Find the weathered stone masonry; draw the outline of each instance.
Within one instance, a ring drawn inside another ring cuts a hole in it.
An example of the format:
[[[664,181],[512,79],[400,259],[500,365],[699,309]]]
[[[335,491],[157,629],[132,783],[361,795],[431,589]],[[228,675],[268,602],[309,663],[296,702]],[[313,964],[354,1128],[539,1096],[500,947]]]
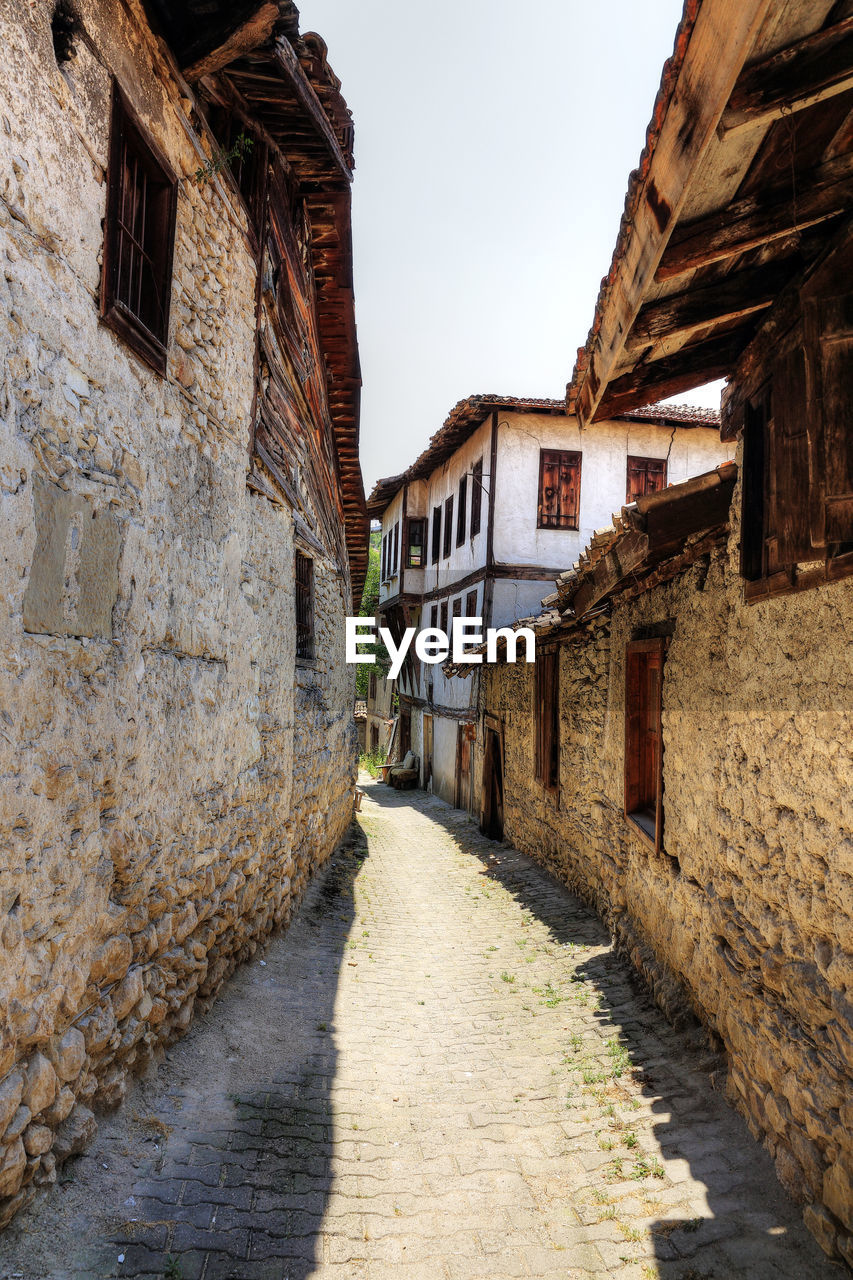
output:
[[[201,184],[192,176],[214,151],[186,83],[177,77],[137,2],[81,1],[72,58],[58,66],[51,37],[51,2],[0,0],[0,358],[2,589],[0,660],[0,1225],[94,1133],[93,1110],[118,1104],[130,1075],[187,1028],[195,1010],[270,930],[285,923],[311,872],[338,842],[350,819],[354,768],[352,681],[343,660],[343,620],[353,593],[337,498],[315,479],[336,472],[328,417],[304,433],[286,498],[268,475],[270,497],[246,489],[255,390],[258,264],[238,189],[225,172]],[[97,318],[113,76],[179,177],[167,376],[150,370]],[[314,556],[315,661],[296,666],[293,582],[295,545]],[[304,394],[294,377],[293,404],[305,406]]]
[[[737,486],[728,543],[671,581],[623,601],[560,644],[560,800],[534,781],[534,670],[522,664],[487,668],[483,706],[504,721],[506,835],[594,905],[674,1020],[696,1013],[727,1053],[727,1094],[773,1152],[781,1182],[805,1209],[806,1221],[826,1249],[853,1261],[853,894],[853,760],[849,728],[853,702],[853,666],[849,641],[853,619],[853,590],[847,581],[747,607],[738,570],[740,491]],[[659,624],[674,624],[663,671],[664,850],[653,853],[623,814],[625,644],[639,633]]]

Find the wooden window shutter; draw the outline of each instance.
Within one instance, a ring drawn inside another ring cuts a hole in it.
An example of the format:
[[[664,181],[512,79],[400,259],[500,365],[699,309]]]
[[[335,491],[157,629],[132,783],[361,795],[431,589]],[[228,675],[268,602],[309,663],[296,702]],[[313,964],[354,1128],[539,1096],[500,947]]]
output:
[[[808,397],[808,437],[810,488],[810,532],[812,546],[832,553],[840,545],[853,543],[853,293],[844,296],[804,302],[804,320]]]
[[[627,458],[627,472],[626,503],[634,502],[638,498],[661,490],[666,487],[667,473],[667,464],[665,459],[657,459],[633,456]]]
[[[457,528],[456,546],[460,546],[465,542],[466,528],[467,502],[467,473],[459,480],[458,495]]]
[[[799,345],[781,357],[773,367],[770,397],[770,418],[767,429],[766,506],[766,573],[772,575],[813,557],[810,542],[808,480],[809,473],[805,358]]]
[[[662,847],[663,823],[663,777],[662,773],[663,751],[661,724],[663,670],[666,638],[656,638],[630,643],[626,649],[624,789],[625,814],[652,844],[656,851]]]
[[[579,528],[579,511],[581,456],[580,452],[559,450],[540,450],[540,468],[538,518],[537,523],[539,528],[575,529]]]
[[[434,564],[438,562],[440,556],[441,538],[441,526],[442,510],[440,505],[433,508],[432,531],[431,562]]]
[[[444,513],[443,558],[449,557],[452,547],[453,522],[454,496],[452,495],[445,500]]]

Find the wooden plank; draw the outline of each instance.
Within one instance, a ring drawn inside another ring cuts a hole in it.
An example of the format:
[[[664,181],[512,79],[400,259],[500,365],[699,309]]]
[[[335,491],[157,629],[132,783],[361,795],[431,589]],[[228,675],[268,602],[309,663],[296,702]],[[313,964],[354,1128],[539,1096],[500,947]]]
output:
[[[847,18],[745,68],[735,85],[720,123],[720,134],[726,134],[738,129],[772,121],[853,88],[853,18]]]
[[[798,176],[797,200],[793,201],[788,190],[773,190],[764,197],[747,197],[707,216],[676,228],[657,268],[655,280],[661,282],[697,268],[738,255],[834,217],[853,207],[853,155],[845,154]]]
[[[793,267],[787,261],[770,263],[748,271],[739,272],[702,288],[694,288],[645,305],[639,312],[626,345],[628,350],[635,350],[664,339],[669,339],[751,315],[770,306],[790,277]]]
[[[288,83],[319,136],[323,139],[338,170],[351,182],[352,172],[335,133],[318,97],[289,42],[284,39],[278,39],[275,46],[277,64],[284,73]]]
[[[745,325],[731,333],[715,337],[705,342],[689,345],[669,356],[637,366],[628,373],[613,379],[599,402],[594,415],[596,421],[608,419],[635,408],[667,398],[727,375],[735,363],[739,354],[752,336],[753,327],[748,318]]]
[[[252,15],[234,30],[223,43],[183,70],[184,77],[191,83],[216,72],[262,44],[269,38],[279,17],[279,6],[276,0],[265,0]]]
[[[573,399],[573,407],[583,427],[599,416],[598,409],[623,350],[625,340],[654,276],[689,189],[691,179],[715,131],[743,65],[769,8],[770,0],[723,0],[700,6],[657,139],[621,256],[616,262],[586,374]]]

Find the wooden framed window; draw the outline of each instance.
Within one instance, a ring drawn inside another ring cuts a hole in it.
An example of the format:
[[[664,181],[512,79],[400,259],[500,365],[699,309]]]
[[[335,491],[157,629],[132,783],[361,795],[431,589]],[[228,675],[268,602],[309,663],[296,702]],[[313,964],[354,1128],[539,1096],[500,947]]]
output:
[[[659,852],[662,846],[663,824],[662,735],[661,731],[662,679],[666,639],[661,637],[628,643],[626,649],[624,794],[625,816]]]
[[[426,519],[422,518],[409,519],[408,527],[407,568],[422,568],[425,564]]]
[[[399,758],[402,761],[411,748],[411,712],[401,710],[399,722],[400,736]]]
[[[460,478],[458,492],[457,524],[456,543],[457,547],[464,543],[466,534],[467,502],[467,473]]]
[[[444,515],[443,558],[449,557],[452,547],[453,521],[454,498],[452,494],[444,503]]]
[[[559,785],[559,650],[555,647],[544,651],[537,651],[534,671],[535,776],[548,791],[558,792]]]
[[[452,601],[451,615],[451,619],[461,618],[462,616],[463,600],[461,595]]]
[[[447,635],[448,623],[448,602],[446,600],[440,603],[440,616],[439,627]]]
[[[470,534],[472,538],[480,532],[481,524],[483,478],[483,462],[482,458],[474,463],[472,470],[471,511]]]
[[[375,672],[369,676],[369,687],[368,696],[370,700],[375,702],[377,685]]]
[[[177,202],[177,180],[166,159],[144,131],[118,88],[114,83],[108,169],[101,297],[101,318],[151,367],[163,376],[166,370],[168,333]]]
[[[469,618],[477,617],[477,591],[473,590],[467,594],[465,608],[465,616]]]
[[[637,498],[665,489],[667,481],[667,464],[665,459],[653,459],[628,455],[627,463],[626,504],[634,502]]]
[[[249,124],[237,113],[227,108],[211,106],[208,112],[208,118],[215,137],[247,208],[252,233],[256,240],[262,226],[267,172],[267,148],[265,142],[256,135]]]
[[[579,526],[579,514],[581,463],[581,453],[575,451],[542,449],[540,455],[538,518],[538,527],[546,529],[564,529],[577,530]]]
[[[429,624],[431,628],[436,628],[438,625],[438,605],[433,603],[430,607],[430,622]]]
[[[432,522],[431,563],[435,564],[439,562],[441,543],[441,524],[442,510],[440,505],[433,507]]]
[[[297,550],[295,556],[296,643],[296,654],[298,660],[313,661],[315,654],[314,598],[314,583],[313,560]]]
[[[392,531],[393,537],[393,544],[391,572],[392,575],[397,573],[399,568],[399,546],[400,522],[396,521]]]
[[[381,581],[385,582],[388,576],[387,571],[387,535],[383,535],[381,539]]]

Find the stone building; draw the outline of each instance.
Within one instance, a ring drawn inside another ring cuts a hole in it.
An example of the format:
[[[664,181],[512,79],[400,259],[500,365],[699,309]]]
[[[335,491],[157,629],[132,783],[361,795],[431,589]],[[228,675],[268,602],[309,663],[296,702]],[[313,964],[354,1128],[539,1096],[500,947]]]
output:
[[[773,1153],[779,1175],[826,1252],[853,1262],[853,754],[851,749],[853,590],[853,223],[853,70],[848,27],[831,4],[701,2],[687,6],[664,77],[640,166],[631,179],[622,231],[568,395],[582,424],[724,374],[722,437],[737,444],[736,462],[662,493],[641,498],[591,542],[532,624],[539,634],[536,668],[495,666],[482,681],[475,763],[481,773],[484,824],[501,816],[507,838],[542,861],[597,908],[672,1017],[698,1017],[721,1052],[727,1094]]]
[[[661,404],[645,406],[582,430],[576,417],[567,413],[564,401],[476,395],[458,403],[428,447],[404,474],[378,481],[368,501],[369,515],[382,521],[379,609],[390,629],[438,627],[447,633],[455,618],[481,618],[483,627],[502,627],[535,608],[562,565],[573,562],[587,539],[628,499],[699,473],[732,455],[731,445],[721,443],[717,411]],[[476,719],[477,681],[447,678],[440,666],[422,664],[412,656],[398,678],[400,759],[410,747],[420,759],[421,783],[452,804],[476,814],[480,807],[471,754]]]
[[[294,4],[153,0],[0,0],[0,254],[3,609],[0,651],[0,939],[0,1223],[5,1223],[95,1131],[93,1112],[121,1102],[129,1075],[182,1032],[238,962],[287,917],[314,868],[327,856],[350,822],[355,768],[352,672],[344,665],[344,619],[360,596],[367,556],[367,526],[357,451],[360,382],[353,309],[350,231],[352,122],[319,36],[300,34]]]

